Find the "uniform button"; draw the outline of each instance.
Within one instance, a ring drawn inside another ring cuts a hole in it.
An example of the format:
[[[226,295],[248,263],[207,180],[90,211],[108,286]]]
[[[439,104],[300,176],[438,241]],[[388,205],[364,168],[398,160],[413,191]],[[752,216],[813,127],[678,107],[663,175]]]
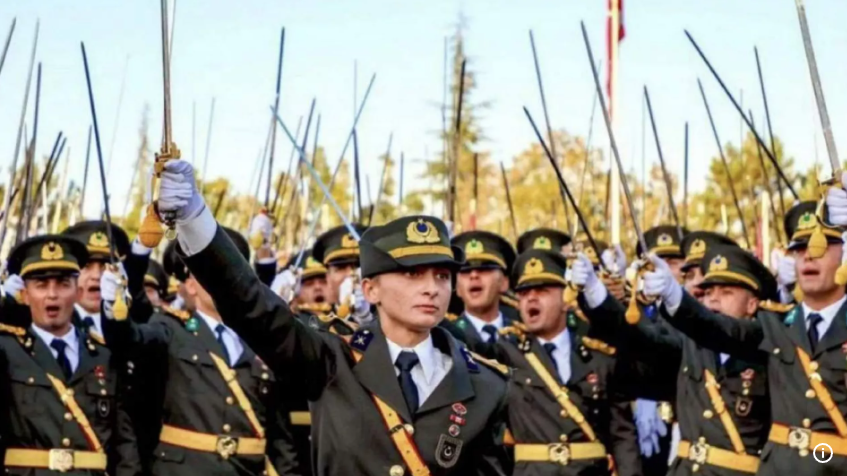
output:
[[[234,401],[233,397],[229,396],[226,398],[226,402],[228,405],[232,405],[234,402]]]
[[[776,355],[780,353],[780,348],[774,348],[773,353]]]
[[[565,443],[567,443],[568,439],[567,435],[565,434],[561,434],[559,438],[560,442]]]
[[[68,396],[72,396],[74,395],[74,391],[73,388],[67,388],[66,393]]]
[[[105,389],[101,389],[100,393],[102,396],[106,396],[107,394],[107,390]]]
[[[135,365],[134,366],[134,362],[130,361],[127,362],[127,367],[130,369],[134,369]]]
[[[268,392],[268,388],[266,387],[262,387],[261,389],[261,393],[263,394],[267,394]]]
[[[714,415],[712,411],[707,409],[703,413],[703,417],[707,419],[711,419]]]
[[[192,360],[195,361],[199,360],[198,359],[198,357],[196,354],[192,356]]]
[[[563,409],[563,410],[560,411],[560,416],[564,418],[566,418],[568,415],[567,411]]]
[[[127,372],[128,375],[132,375],[133,374],[133,370],[132,369],[128,369]]]
[[[813,371],[817,371],[819,367],[819,366],[818,362],[814,361],[813,361],[811,362],[810,363],[810,369]]]
[[[692,472],[694,473],[698,472],[700,467],[699,464],[696,463],[692,465]]]
[[[73,415],[69,412],[66,412],[64,415],[64,419],[67,421],[71,421],[73,419]]]
[[[528,378],[525,380],[525,384],[529,385],[530,383],[531,385],[531,380],[532,379]]]
[[[414,427],[410,424],[405,424],[404,427],[405,430],[409,435],[413,435],[415,431]]]
[[[269,374],[267,372],[263,372],[261,375],[261,379],[264,380],[268,380],[269,378]]]
[[[34,379],[33,377],[29,377],[27,380],[27,383],[30,384],[34,384]]]
[[[395,465],[390,468],[389,472],[389,476],[403,476],[405,472],[402,466],[398,465]]]
[[[68,438],[63,438],[62,441],[62,445],[65,447],[70,447],[71,443],[70,439]]]
[[[805,418],[802,420],[802,424],[804,428],[810,428],[811,422],[809,418]]]
[[[806,398],[811,399],[815,398],[816,396],[816,394],[814,390],[812,389],[808,389],[805,394]]]
[[[223,430],[225,433],[229,433],[231,430],[231,426],[228,424],[224,424],[223,426]]]
[[[683,368],[683,372],[686,373],[688,372],[688,366],[684,366]]]

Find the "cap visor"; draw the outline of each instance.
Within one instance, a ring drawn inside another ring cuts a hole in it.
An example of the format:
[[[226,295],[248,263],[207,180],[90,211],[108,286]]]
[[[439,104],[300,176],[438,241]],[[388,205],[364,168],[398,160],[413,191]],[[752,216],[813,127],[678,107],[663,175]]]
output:
[[[546,279],[530,279],[520,284],[515,286],[514,290],[519,291],[533,288],[546,287],[559,287],[564,288],[565,286],[563,283]]]
[[[759,293],[748,284],[741,281],[726,277],[713,277],[715,276],[704,279],[698,286],[704,289],[715,285],[719,285],[740,287],[748,290],[754,293]]]

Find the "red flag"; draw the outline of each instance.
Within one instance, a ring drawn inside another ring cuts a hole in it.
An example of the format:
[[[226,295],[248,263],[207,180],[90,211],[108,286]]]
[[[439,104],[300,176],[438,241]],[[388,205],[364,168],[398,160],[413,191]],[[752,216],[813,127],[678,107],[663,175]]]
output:
[[[623,0],[609,0],[608,5],[607,34],[607,62],[608,68],[607,85],[607,96],[609,99],[609,108],[610,116],[614,117],[614,101],[612,87],[612,79],[616,73],[615,50],[619,42],[623,40],[625,36],[625,30],[623,20]],[[615,27],[614,20],[615,15],[617,18],[617,31],[612,31]]]

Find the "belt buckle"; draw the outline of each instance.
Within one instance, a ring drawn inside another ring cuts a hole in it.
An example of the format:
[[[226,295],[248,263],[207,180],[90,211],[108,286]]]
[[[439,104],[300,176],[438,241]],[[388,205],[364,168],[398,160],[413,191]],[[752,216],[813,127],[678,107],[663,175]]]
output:
[[[548,449],[548,453],[549,461],[564,466],[568,464],[570,460],[570,451],[567,445],[559,443],[560,444],[553,444],[549,445]]]
[[[699,441],[696,443],[692,443],[689,450],[688,455],[689,460],[701,465],[706,463],[709,449],[709,445],[703,441]]]
[[[788,447],[799,450],[802,456],[807,455],[811,444],[812,431],[808,429],[795,427],[791,427],[788,436]]]
[[[238,439],[230,436],[219,436],[216,445],[216,452],[225,460],[232,456],[236,454],[238,446]]]
[[[74,467],[74,451],[69,449],[51,449],[49,452],[48,469],[62,473],[72,470]]]

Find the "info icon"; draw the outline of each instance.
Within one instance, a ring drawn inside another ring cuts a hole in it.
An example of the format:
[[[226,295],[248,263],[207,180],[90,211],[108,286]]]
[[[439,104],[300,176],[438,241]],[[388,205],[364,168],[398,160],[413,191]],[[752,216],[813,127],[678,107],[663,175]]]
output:
[[[833,457],[833,451],[831,446],[825,443],[819,443],[814,449],[813,456],[815,460],[819,463],[828,463]]]

